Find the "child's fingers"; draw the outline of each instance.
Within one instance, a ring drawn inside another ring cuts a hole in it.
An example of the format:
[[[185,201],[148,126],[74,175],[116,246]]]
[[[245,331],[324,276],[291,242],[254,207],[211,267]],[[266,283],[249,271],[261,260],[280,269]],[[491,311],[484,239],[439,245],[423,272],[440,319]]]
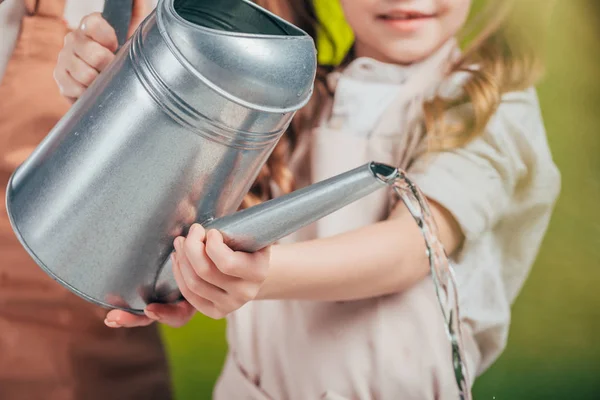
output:
[[[263,282],[266,276],[268,265],[268,260],[263,259],[268,256],[269,249],[267,248],[255,253],[236,252],[224,243],[222,234],[216,230],[211,230],[207,233],[206,248],[206,252],[217,268],[224,274],[236,277],[253,282]]]
[[[151,319],[168,325],[174,327],[180,327],[188,323],[195,313],[194,307],[188,302],[184,300],[173,304],[160,304],[156,303],[148,305],[144,311],[147,317]]]
[[[202,241],[204,237],[203,228],[192,228],[188,235],[187,239],[180,238],[176,239],[175,243],[176,257],[181,257],[187,260],[197,276],[209,283],[220,288],[225,289],[235,278],[223,274],[213,263],[207,255],[205,251],[205,245]]]
[[[214,319],[220,319],[226,315],[219,311],[212,302],[197,295],[189,289],[185,280],[182,275],[179,262],[175,261],[172,266],[173,274],[180,290],[185,299],[198,311],[207,316]]]
[[[204,241],[206,237],[206,231],[200,224],[196,223],[190,227],[187,237],[193,241],[204,242]]]
[[[100,13],[94,13],[89,15],[88,15],[82,19],[79,29],[82,32],[88,37],[113,52],[118,48],[118,40],[115,31],[108,22],[104,19]]]
[[[190,292],[197,296],[210,302],[219,310],[233,310],[240,306],[236,303],[239,296],[232,296],[226,291],[227,287],[236,288],[235,284],[231,285],[224,282],[222,287],[216,286],[208,282],[198,275],[185,255],[173,259],[175,265],[176,264],[182,278]],[[223,276],[223,281],[227,280],[231,281],[230,277]],[[236,282],[243,283],[242,281],[236,279]]]
[[[216,304],[221,304],[227,301],[227,293],[222,289],[204,280],[196,274],[186,257],[181,257],[176,260],[177,265],[182,277],[190,291],[196,295],[206,299]]]
[[[142,316],[131,314],[121,310],[111,310],[107,315],[104,322],[108,326],[112,328],[127,327],[137,327],[150,325],[153,321],[146,316]]]

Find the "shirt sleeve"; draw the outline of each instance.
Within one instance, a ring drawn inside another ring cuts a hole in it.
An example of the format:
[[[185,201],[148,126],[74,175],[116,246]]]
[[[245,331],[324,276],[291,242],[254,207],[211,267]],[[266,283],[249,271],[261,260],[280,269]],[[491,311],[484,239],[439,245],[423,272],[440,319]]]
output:
[[[463,230],[466,240],[475,239],[485,231],[492,228],[511,206],[518,187],[527,184],[527,177],[532,168],[543,165],[542,161],[551,161],[539,110],[534,92],[520,92],[505,96],[497,111],[482,134],[463,147],[443,152],[422,155],[415,160],[407,172],[409,176],[421,190],[425,196],[437,202],[448,210],[454,217]]]

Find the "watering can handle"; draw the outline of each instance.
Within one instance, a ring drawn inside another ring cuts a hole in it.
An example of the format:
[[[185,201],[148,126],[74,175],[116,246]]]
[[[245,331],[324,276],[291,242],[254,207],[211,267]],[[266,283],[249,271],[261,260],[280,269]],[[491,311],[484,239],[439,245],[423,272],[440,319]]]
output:
[[[127,36],[132,16],[133,0],[106,0],[102,14],[103,18],[115,29],[118,40],[119,49],[127,40]]]

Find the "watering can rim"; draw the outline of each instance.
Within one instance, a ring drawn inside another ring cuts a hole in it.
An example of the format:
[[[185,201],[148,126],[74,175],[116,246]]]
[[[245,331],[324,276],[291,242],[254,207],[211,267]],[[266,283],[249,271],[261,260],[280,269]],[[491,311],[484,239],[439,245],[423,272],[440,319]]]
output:
[[[248,0],[238,0],[270,16],[301,34],[297,35],[287,35],[261,34],[241,32],[235,32],[211,28],[201,25],[195,24],[180,16],[174,7],[174,0],[159,0],[160,4],[166,2],[164,6],[177,21],[193,29],[199,30],[217,36],[230,36],[238,38],[241,37],[286,40],[303,40],[312,39],[308,33],[295,25],[264,8],[259,6],[252,1]],[[157,8],[157,12],[162,12],[159,4]]]
[[[314,82],[317,66],[317,52],[314,41],[308,33],[286,20],[248,0],[239,0],[260,11],[267,14],[302,34],[300,35],[280,35],[233,32],[215,29],[192,23],[179,15],[174,7],[174,0],[160,0],[156,8],[156,20],[159,31],[168,48],[185,69],[218,94],[231,101],[246,108],[267,113],[288,113],[297,111],[306,105],[310,100],[314,91]],[[222,88],[206,76],[191,63],[172,38],[165,24],[165,18],[170,18],[189,29],[195,30],[211,36],[236,38],[263,39],[282,41],[300,41],[309,43],[312,49],[311,56],[314,65],[312,77],[309,88],[298,102],[291,106],[285,107],[277,107],[262,105],[241,98]]]

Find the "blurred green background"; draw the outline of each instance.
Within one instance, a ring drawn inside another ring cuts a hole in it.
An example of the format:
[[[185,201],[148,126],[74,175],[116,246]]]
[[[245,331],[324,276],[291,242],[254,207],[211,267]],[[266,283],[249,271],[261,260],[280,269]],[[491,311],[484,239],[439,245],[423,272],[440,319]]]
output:
[[[600,0],[562,0],[556,2],[549,35],[546,78],[539,86],[540,100],[554,157],[562,173],[563,184],[561,196],[541,252],[525,287],[515,305],[508,347],[497,363],[476,382],[474,393],[476,399],[546,400],[553,399],[600,399],[600,108]],[[176,329],[162,328],[171,361],[177,399],[210,399],[213,385],[222,365],[226,349],[224,322],[211,320],[198,316],[187,327]],[[317,0],[320,17],[331,27],[340,49],[347,48],[349,37],[335,0]],[[320,61],[332,60],[331,48],[319,41]]]

